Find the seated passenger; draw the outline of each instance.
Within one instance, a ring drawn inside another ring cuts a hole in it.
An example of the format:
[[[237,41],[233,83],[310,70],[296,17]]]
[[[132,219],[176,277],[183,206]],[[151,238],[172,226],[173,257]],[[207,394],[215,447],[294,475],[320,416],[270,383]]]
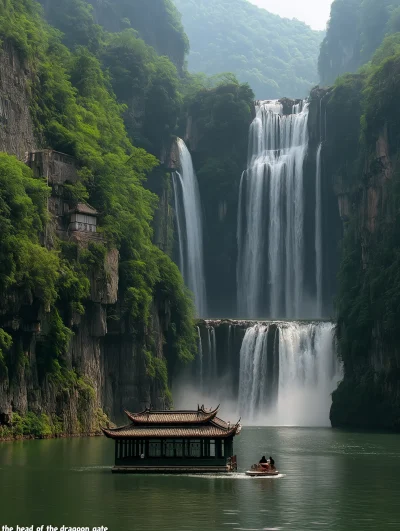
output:
[[[259,464],[267,463],[267,460],[265,456],[263,456],[259,462]]]
[[[269,460],[268,460],[272,469],[275,469],[275,463],[274,459],[270,456]]]

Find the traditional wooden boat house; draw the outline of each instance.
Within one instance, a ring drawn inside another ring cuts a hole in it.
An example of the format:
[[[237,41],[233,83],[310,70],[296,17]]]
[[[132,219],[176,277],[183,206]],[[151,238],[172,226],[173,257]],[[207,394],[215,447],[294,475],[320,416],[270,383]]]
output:
[[[208,411],[202,406],[196,410],[190,411],[181,410],[159,411],[148,409],[140,413],[135,414],[125,411],[131,422],[129,425],[113,429],[103,428],[104,435],[115,440],[115,465],[112,472],[141,473],[147,473],[151,472],[182,473],[229,472],[237,469],[236,458],[233,454],[233,438],[240,433],[241,427],[239,422],[232,425],[217,417],[218,408]]]

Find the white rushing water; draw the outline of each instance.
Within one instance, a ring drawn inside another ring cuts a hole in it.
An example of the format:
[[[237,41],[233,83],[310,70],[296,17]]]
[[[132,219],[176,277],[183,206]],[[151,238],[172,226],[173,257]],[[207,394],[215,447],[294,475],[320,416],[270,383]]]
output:
[[[206,316],[207,312],[205,275],[204,274],[202,221],[199,188],[190,153],[182,139],[177,140],[179,150],[181,171],[173,173],[173,184],[179,248],[179,267],[189,289],[193,292],[195,304],[198,316]]]
[[[316,263],[316,298],[317,302],[316,309],[316,315],[321,317],[323,309],[323,296],[322,292],[323,288],[323,256],[322,225],[322,194],[321,171],[321,161],[322,143],[320,143],[317,151],[316,162],[316,202],[315,225],[315,241]]]
[[[268,296],[269,302],[269,316],[276,318],[301,318],[304,314],[304,219],[303,166],[308,147],[308,103],[302,102],[293,106],[292,114],[287,116],[283,115],[283,105],[276,101],[262,101],[257,104],[255,118],[250,128],[248,167],[242,176],[239,194],[238,239],[239,255],[237,272],[238,310],[240,317],[259,318],[263,316],[263,302]]]
[[[293,321],[247,322],[232,322],[229,326],[213,321],[207,321],[199,327],[200,355],[194,373],[185,373],[179,381],[174,383],[174,398],[177,406],[185,408],[189,400],[214,406],[221,403],[223,412],[232,420],[241,417],[244,425],[311,426],[329,426],[329,413],[332,400],[331,396],[342,376],[342,367],[336,353],[335,325],[330,322],[299,322]],[[234,342],[234,336],[240,340]]]
[[[240,353],[239,396],[238,410],[248,424],[288,425],[293,426],[328,426],[331,396],[341,377],[341,367],[336,354],[334,328],[333,323],[313,323],[281,322],[283,323],[257,324],[247,330]],[[268,338],[273,326],[274,337]],[[267,393],[269,385],[273,393]],[[268,366],[273,374],[268,375]]]

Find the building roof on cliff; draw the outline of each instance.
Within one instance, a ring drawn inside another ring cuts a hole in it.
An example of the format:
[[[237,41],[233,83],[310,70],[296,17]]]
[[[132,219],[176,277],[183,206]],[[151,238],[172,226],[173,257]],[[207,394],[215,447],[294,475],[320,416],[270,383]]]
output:
[[[68,212],[68,214],[77,213],[85,214],[94,216],[98,216],[99,214],[97,210],[85,203],[78,203],[77,205]]]
[[[198,407],[197,411],[187,410],[155,410],[147,409],[139,413],[132,413],[126,410],[125,413],[132,422],[133,424],[144,425],[152,425],[156,424],[169,425],[205,424],[215,418],[219,408],[219,406],[213,410],[207,410],[202,406]]]
[[[220,419],[216,416],[218,409],[206,411],[203,406],[193,411],[180,410],[162,411],[158,411],[147,409],[140,413],[135,414],[125,411],[128,417],[132,421],[129,425],[111,429],[102,428],[103,433],[108,437],[115,439],[138,438],[226,438],[239,434],[241,430],[240,421],[233,425]]]

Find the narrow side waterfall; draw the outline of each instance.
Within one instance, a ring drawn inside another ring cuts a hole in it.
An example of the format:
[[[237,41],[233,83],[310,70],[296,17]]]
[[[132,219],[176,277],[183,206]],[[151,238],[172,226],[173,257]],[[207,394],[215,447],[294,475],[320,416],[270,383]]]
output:
[[[250,128],[248,167],[242,176],[239,194],[238,231],[238,246],[239,252],[237,272],[238,313],[241,317],[256,318],[268,316],[274,318],[302,318],[309,313],[310,302],[308,294],[304,294],[304,209],[303,168],[308,146],[308,103],[302,102],[294,105],[290,115],[283,115],[283,105],[277,101],[260,101],[256,107],[256,116]]]
[[[316,263],[316,298],[317,302],[316,309],[316,315],[321,317],[323,308],[323,252],[322,229],[322,194],[321,171],[321,163],[322,141],[318,147],[316,158],[316,201],[315,224],[315,241]]]
[[[199,188],[190,153],[182,139],[177,139],[180,159],[181,172],[174,172],[173,177],[173,184],[179,251],[179,267],[188,287],[193,293],[198,316],[206,316],[207,312],[205,275],[204,274],[202,221]]]
[[[246,425],[329,426],[329,412],[331,404],[331,396],[342,376],[342,368],[336,354],[334,323],[328,322],[268,321],[263,322],[229,321],[205,321],[199,325],[199,337],[202,345],[201,364],[197,363],[192,372],[183,374],[173,385],[176,406],[184,407],[190,397],[201,403],[221,403],[225,413],[234,418],[240,416]]]

